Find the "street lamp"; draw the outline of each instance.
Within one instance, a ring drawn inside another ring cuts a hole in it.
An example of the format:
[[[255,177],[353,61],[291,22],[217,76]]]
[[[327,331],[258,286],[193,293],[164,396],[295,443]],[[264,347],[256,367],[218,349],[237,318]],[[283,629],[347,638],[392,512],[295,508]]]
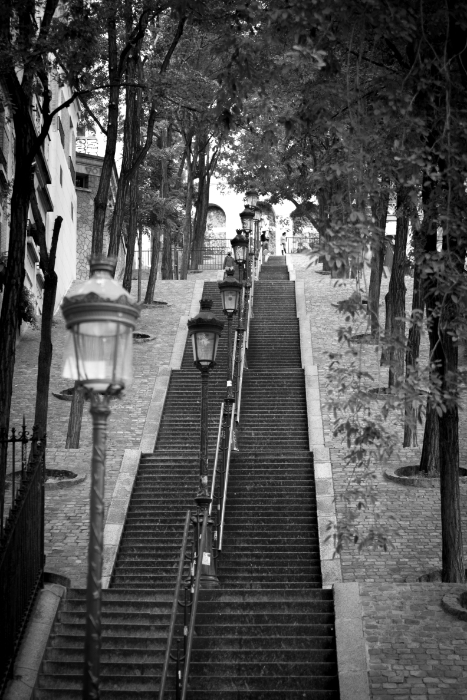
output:
[[[262,210],[257,206],[255,206],[254,213],[254,228],[255,250],[255,258],[258,259],[259,255],[260,240],[259,236],[260,232],[260,224],[262,216]]]
[[[227,324],[228,333],[227,337],[228,357],[228,370],[227,375],[228,397],[229,401],[232,397],[232,354],[231,339],[232,319],[238,310],[242,287],[241,283],[234,278],[234,273],[233,269],[226,269],[227,276],[225,280],[218,283],[221,296],[223,311],[227,318],[228,326]]]
[[[244,199],[246,206],[250,207],[251,208],[255,208],[259,197],[258,191],[256,189],[252,188],[245,193],[245,199]]]
[[[105,459],[107,431],[107,420],[110,413],[109,396],[118,394],[132,379],[132,333],[140,313],[139,309],[125,289],[113,279],[117,259],[97,256],[92,259],[90,267],[91,277],[72,291],[62,302],[62,311],[69,334],[65,348],[62,376],[73,380],[89,391],[91,402],[90,410],[93,421],[93,446],[91,470],[90,531],[88,562],[84,677],[83,682],[83,700],[95,700],[100,697],[99,675],[101,637],[101,601],[103,546]]]
[[[231,240],[231,245],[234,252],[234,256],[235,260],[240,267],[242,267],[247,259],[248,249],[249,245],[247,237],[243,234],[243,230],[239,229],[236,236]]]
[[[211,498],[208,487],[208,391],[209,371],[214,367],[218,345],[224,322],[217,319],[211,311],[212,300],[202,299],[200,304],[201,310],[196,316],[188,321],[189,336],[192,340],[194,365],[201,371],[201,401],[200,434],[199,490],[194,500],[200,510],[207,510],[211,502]],[[200,562],[202,566],[201,581],[201,587],[208,588],[218,587],[219,583],[215,574],[214,559],[212,551],[212,520],[209,518],[206,542],[206,551],[202,552]],[[199,543],[199,532],[197,540]]]
[[[245,207],[245,209],[240,213],[240,217],[242,224],[242,228],[244,232],[247,236],[251,233],[253,224],[254,216],[254,209],[249,207]]]

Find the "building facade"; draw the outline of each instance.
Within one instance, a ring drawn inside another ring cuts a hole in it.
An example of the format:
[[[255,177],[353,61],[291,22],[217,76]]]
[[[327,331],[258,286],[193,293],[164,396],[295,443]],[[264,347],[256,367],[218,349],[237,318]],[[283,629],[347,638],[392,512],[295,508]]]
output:
[[[89,276],[89,263],[92,247],[92,238],[94,207],[94,199],[98,189],[102,165],[103,157],[97,155],[97,148],[94,150],[93,139],[81,138],[78,143],[78,151],[76,159],[76,165],[77,222],[76,269],[76,278],[86,280]],[[107,214],[108,218],[111,214],[115,198],[117,183],[117,172],[114,164]],[[108,236],[106,231],[104,238],[104,252],[108,247]]]
[[[76,262],[77,202],[75,185],[76,133],[79,116],[79,106],[76,101],[55,116],[48,134],[35,159],[34,172],[34,186],[41,219],[46,231],[46,239],[49,250],[56,216],[63,218],[58,242],[55,269],[58,277],[56,303],[57,307],[75,278]],[[0,94],[0,253],[3,264],[7,264],[10,233],[11,193],[15,170],[15,133],[10,111],[4,95]],[[44,277],[39,266],[39,252],[36,222],[30,206],[27,229],[24,233],[26,240],[24,285],[34,303],[36,311],[41,314]],[[68,86],[61,86],[52,78],[50,84],[52,92],[51,111],[70,98],[70,93]],[[34,96],[31,102],[30,119],[38,135],[43,123],[40,98]]]

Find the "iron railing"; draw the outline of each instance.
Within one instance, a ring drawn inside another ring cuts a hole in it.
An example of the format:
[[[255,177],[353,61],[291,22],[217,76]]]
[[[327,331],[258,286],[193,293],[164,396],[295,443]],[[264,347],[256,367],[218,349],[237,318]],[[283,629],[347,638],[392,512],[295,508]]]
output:
[[[227,399],[221,404],[217,439],[211,484],[211,502],[208,510],[204,512],[200,533],[200,512],[197,511],[194,526],[193,544],[189,583],[184,588],[184,600],[180,602],[187,546],[190,512],[187,513],[180,553],[179,564],[164,662],[159,691],[159,700],[164,700],[165,691],[170,661],[175,661],[175,700],[185,700],[187,691],[195,622],[199,595],[202,561],[207,534],[207,528],[213,524],[213,553],[215,564],[217,569],[222,548],[231,456],[235,441],[235,422],[239,420],[240,411],[236,409],[235,401]],[[254,295],[254,269],[251,273],[252,283],[249,298],[243,286],[240,320],[247,325],[240,341],[238,331],[235,332],[234,346],[235,350],[232,361],[236,370],[233,384],[236,388],[236,401],[240,404],[245,357]],[[180,607],[183,609],[183,641],[177,640],[175,657],[173,653],[175,630]],[[230,368],[227,376],[231,376]]]
[[[184,532],[180,554],[178,573],[173,603],[163,669],[159,689],[159,700],[164,700],[165,690],[170,662],[170,660],[176,661],[175,676],[175,700],[186,700],[190,665],[193,642],[195,621],[199,597],[202,563],[202,554],[205,550],[209,515],[205,509],[200,527],[200,512],[196,513],[189,584],[184,586],[184,601],[180,601],[180,594],[184,572],[189,526],[191,514],[189,510],[186,515]],[[172,656],[172,650],[176,624],[180,606],[183,608],[183,651],[180,650],[180,639],[177,640],[176,656]]]
[[[319,249],[319,236],[307,236],[298,235],[286,238],[286,252],[291,254],[309,251]]]
[[[44,550],[44,494],[45,472],[45,437],[40,441],[36,427],[29,435],[23,419],[22,430],[18,432],[13,427],[9,437],[4,433],[0,438],[0,697],[4,689],[12,669],[14,659],[37,592],[42,585],[45,561]]]
[[[172,657],[171,653],[179,605],[181,605],[179,599],[184,572],[191,515],[189,509],[186,514],[183,537],[180,552],[178,572],[172,608],[165,656],[159,691],[159,699],[163,700],[170,661]],[[180,650],[178,641],[177,645],[176,668],[176,682],[177,694],[180,690],[181,682],[180,662],[181,664]],[[184,614],[184,632],[187,629],[186,622],[186,618],[188,610],[187,603],[186,586],[185,589]],[[185,658],[186,652],[186,634],[184,633],[184,650],[183,655]]]
[[[204,247],[200,249],[194,249],[190,257],[189,270],[222,270],[223,266],[223,262],[226,254],[226,247],[213,247]]]
[[[219,491],[220,497],[217,506],[217,523],[215,533],[217,544],[217,559],[222,551],[223,534],[224,530],[225,515],[229,475],[231,455],[233,445],[235,414],[235,404],[233,404],[230,416],[224,412],[226,426],[224,427],[229,431],[225,436],[223,445],[224,455],[222,478],[219,487]]]

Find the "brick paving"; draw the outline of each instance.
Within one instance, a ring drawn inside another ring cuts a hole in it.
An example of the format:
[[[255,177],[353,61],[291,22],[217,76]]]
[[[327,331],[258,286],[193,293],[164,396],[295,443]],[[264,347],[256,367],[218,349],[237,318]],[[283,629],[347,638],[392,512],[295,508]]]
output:
[[[440,600],[447,592],[461,592],[465,587],[438,583],[419,583],[415,584],[395,585],[363,584],[359,586],[363,610],[363,622],[368,651],[371,694],[373,700],[453,700],[467,698],[467,624],[446,613],[441,609]]]
[[[382,474],[382,465],[377,465],[373,482],[377,498],[373,514],[362,517],[362,530],[372,525],[372,518],[379,518],[390,538],[389,550],[347,548],[341,555],[343,582],[359,582],[364,614],[364,630],[369,662],[371,696],[373,700],[388,700],[392,698],[420,700],[467,698],[467,624],[442,611],[441,599],[444,594],[464,590],[461,586],[436,583],[405,583],[431,570],[441,568],[440,502],[438,484],[433,488],[415,488],[386,481]],[[304,255],[290,256],[298,279],[304,279],[307,310],[310,314],[314,362],[318,365],[325,443],[330,449],[338,519],[343,513],[342,495],[352,477],[344,463],[345,450],[341,442],[332,436],[332,421],[326,401],[329,353],[338,351],[337,330],[343,322],[333,304],[349,296],[355,288],[355,282],[351,280],[338,284],[328,276],[319,274],[321,266],[309,267],[309,258]],[[376,383],[385,387],[387,380],[387,370],[379,367],[379,356],[374,347],[362,344],[359,357],[361,367],[373,374]],[[415,464],[419,458],[424,431],[419,430],[419,448],[399,449],[391,464]],[[461,483],[461,510],[463,517],[464,554],[467,562],[467,486]],[[465,414],[461,412],[461,465],[467,465],[466,423]],[[392,415],[388,423],[402,444],[402,415]],[[426,361],[428,348],[426,333],[422,339],[421,362]],[[384,325],[384,298],[389,282],[383,279],[381,321]],[[412,280],[406,277],[408,311],[411,300]],[[353,332],[366,332],[364,326]]]
[[[156,283],[155,300],[168,302],[167,306],[144,307],[135,330],[156,337],[152,341],[134,344],[134,381],[121,398],[112,401],[107,444],[105,505],[107,512],[125,449],[139,446],[156,377],[160,367],[169,363],[181,315],[189,315],[195,281],[201,279],[216,279],[217,271],[189,275],[188,281],[160,281]],[[91,452],[91,417],[89,413],[89,404],[85,403],[79,450],[65,450],[70,403],[53,397],[51,392],[49,401],[47,468],[69,469],[78,475],[86,474],[86,480],[71,487],[46,491],[45,536],[46,570],[69,578],[73,586],[85,586],[88,533],[89,479]],[[27,426],[31,427],[33,422],[40,332],[28,328],[17,346],[11,425],[19,427],[24,413]],[[54,349],[51,373],[51,391],[57,393],[69,387],[69,382],[61,378],[62,355],[66,332],[60,310],[54,317],[53,340]]]

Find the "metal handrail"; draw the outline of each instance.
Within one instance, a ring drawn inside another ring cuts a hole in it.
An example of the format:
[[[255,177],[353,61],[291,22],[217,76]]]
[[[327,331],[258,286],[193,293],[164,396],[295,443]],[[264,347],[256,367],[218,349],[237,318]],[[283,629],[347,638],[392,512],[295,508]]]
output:
[[[223,416],[225,403],[222,401],[221,406],[219,422],[218,435],[217,439],[215,457],[212,476],[211,491],[211,503],[209,507],[209,515],[213,514],[212,513],[212,509],[214,500],[215,490],[215,485],[217,474],[218,461],[222,436],[222,430]]]
[[[248,317],[247,321],[246,338],[246,348],[250,347],[249,346],[250,325],[250,321],[252,316],[252,312],[254,296],[254,278],[252,275],[251,287],[249,301]]]
[[[192,601],[190,620],[186,643],[186,651],[184,661],[182,684],[181,700],[185,700],[186,696],[188,681],[189,671],[193,641],[195,620],[196,616],[199,594],[203,555],[206,540],[208,516],[208,512],[206,509],[204,513],[200,540],[198,544],[198,551],[195,580]]]
[[[183,536],[180,553],[178,572],[173,602],[165,656],[162,674],[160,683],[159,700],[163,700],[170,659],[171,650],[173,639],[179,602],[179,597],[182,581],[186,555],[186,551],[191,514],[189,509],[186,514]]]
[[[218,551],[222,551],[222,544],[224,525],[226,503],[228,483],[230,462],[232,447],[234,426],[235,414],[235,402],[232,406],[230,427],[229,432],[229,437],[228,450],[225,468],[224,479],[224,484],[219,525],[219,530]]]
[[[238,385],[238,378],[236,375],[236,353],[238,338],[238,330],[234,330],[234,341],[233,346],[234,350],[232,354],[232,362],[231,373],[233,384],[235,391]]]
[[[241,359],[239,376],[237,396],[236,413],[236,419],[238,423],[240,420],[240,414],[241,400],[243,381],[243,376],[245,360],[245,337],[243,340],[241,351]]]

